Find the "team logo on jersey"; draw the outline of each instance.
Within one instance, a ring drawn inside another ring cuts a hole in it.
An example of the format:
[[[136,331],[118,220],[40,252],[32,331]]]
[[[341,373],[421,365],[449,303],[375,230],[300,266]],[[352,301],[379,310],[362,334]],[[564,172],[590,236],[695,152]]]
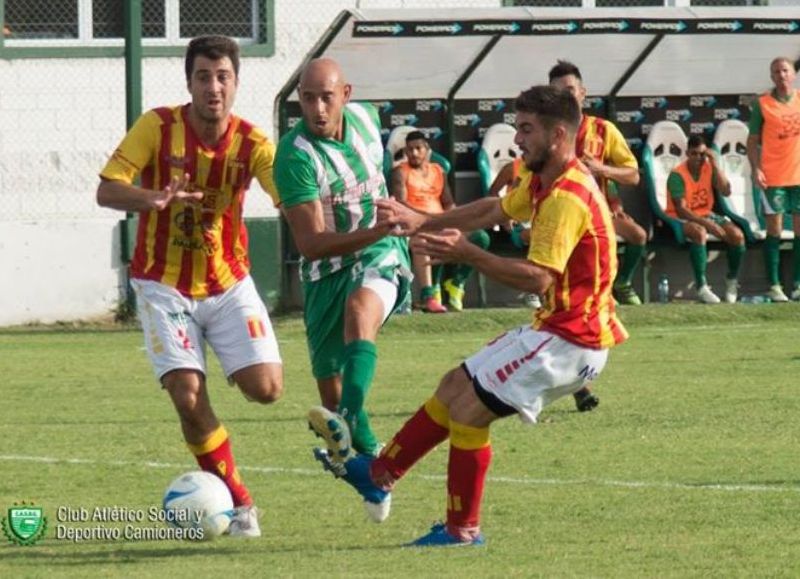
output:
[[[9,541],[16,544],[25,546],[34,544],[43,537],[47,527],[47,519],[44,515],[42,508],[29,504],[23,502],[8,509],[7,516],[2,519],[2,529]]]

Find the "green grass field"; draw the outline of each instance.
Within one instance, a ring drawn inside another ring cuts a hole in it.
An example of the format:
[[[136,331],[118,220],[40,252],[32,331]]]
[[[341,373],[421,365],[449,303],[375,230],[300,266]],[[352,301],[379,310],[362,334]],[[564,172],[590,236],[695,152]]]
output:
[[[799,304],[719,306],[678,305],[623,308],[622,316],[632,335],[629,342],[614,350],[596,386],[602,404],[594,413],[578,414],[568,399],[547,408],[539,425],[525,426],[513,417],[493,426],[494,457],[484,502],[483,529],[489,542],[485,548],[423,550],[399,548],[444,516],[446,447],[436,449],[396,488],[392,517],[380,526],[367,521],[355,491],[319,470],[310,453],[315,441],[304,420],[307,409],[317,401],[300,320],[291,317],[275,320],[286,371],[286,394],[275,406],[255,406],[225,384],[215,360],[209,373],[214,406],[233,436],[234,448],[243,475],[263,512],[261,540],[221,539],[206,543],[98,541],[75,543],[54,538],[57,525],[82,526],[57,521],[57,507],[146,509],[159,503],[167,482],[193,466],[168,399],[153,379],[139,331],[98,329],[11,329],[0,333],[0,469],[0,514],[22,499],[43,507],[50,523],[46,537],[34,546],[15,546],[0,536],[0,577],[102,576],[235,577],[395,577],[529,577],[533,576],[662,577],[790,577],[800,575],[800,491]],[[379,369],[369,402],[377,432],[387,440],[430,394],[442,374],[503,330],[529,320],[526,310],[471,310],[460,315],[396,317],[379,338]]]

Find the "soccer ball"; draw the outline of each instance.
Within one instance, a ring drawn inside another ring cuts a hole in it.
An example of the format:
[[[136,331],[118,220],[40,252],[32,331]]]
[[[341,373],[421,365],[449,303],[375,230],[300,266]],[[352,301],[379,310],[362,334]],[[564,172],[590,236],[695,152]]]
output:
[[[234,511],[233,501],[229,490],[223,481],[212,473],[201,471],[192,471],[181,475],[171,482],[164,493],[162,505],[166,522],[173,526],[188,529],[203,529],[203,538],[210,539],[226,532],[230,524]]]

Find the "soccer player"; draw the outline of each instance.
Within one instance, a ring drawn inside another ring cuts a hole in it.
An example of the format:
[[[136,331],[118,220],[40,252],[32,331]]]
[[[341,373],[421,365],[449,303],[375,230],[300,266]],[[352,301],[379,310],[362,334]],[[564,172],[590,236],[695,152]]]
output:
[[[611,290],[616,269],[616,242],[610,210],[588,168],[575,155],[575,139],[580,122],[579,103],[568,93],[550,86],[536,86],[521,93],[516,100],[516,142],[528,167],[536,173],[529,190],[513,192],[503,198],[487,197],[435,216],[423,216],[392,200],[379,202],[382,219],[395,223],[398,233],[417,234],[411,250],[423,252],[438,261],[468,262],[486,275],[521,290],[546,295],[545,305],[535,315],[533,325],[525,325],[501,335],[444,376],[433,396],[427,400],[385,447],[378,458],[351,454],[344,464],[347,481],[365,498],[389,500],[389,492],[397,481],[432,448],[449,438],[446,523],[436,525],[412,546],[480,545],[485,541],[480,529],[480,506],[492,452],[488,434],[492,421],[516,414],[526,423],[535,423],[543,407],[594,380],[605,366],[609,348],[624,341],[628,335],[616,316]],[[534,235],[526,258],[505,258],[486,252],[468,242],[459,230],[440,228],[479,229],[511,219],[523,222],[532,219]],[[347,450],[332,440],[329,452]]]
[[[170,397],[179,416],[184,438],[201,468],[220,476],[231,491],[236,509],[229,534],[248,537],[260,536],[257,508],[235,465],[229,435],[212,410],[206,383],[205,342],[215,351],[229,381],[236,384],[248,400],[267,404],[279,399],[283,389],[282,363],[269,315],[249,274],[246,232],[242,215],[244,196],[254,176],[277,203],[272,176],[274,146],[260,129],[231,113],[239,82],[239,50],[232,38],[204,35],[189,42],[185,58],[185,75],[192,102],[182,106],[156,108],[141,115],[102,170],[96,199],[101,206],[139,213],[137,240],[130,273],[148,353],[157,377]],[[136,175],[141,176],[141,186],[133,185]]]
[[[765,264],[770,288],[767,294],[774,302],[787,302],[788,298],[781,287],[779,251],[784,213],[788,211],[792,216],[794,237],[793,246],[793,268],[794,286],[790,295],[792,300],[800,300],[800,92],[794,86],[796,71],[793,61],[786,57],[777,57],[770,63],[770,75],[774,86],[772,90],[759,96],[753,104],[749,123],[748,154],[755,182],[762,190],[761,203],[764,210],[767,232],[764,247]]]
[[[625,212],[617,190],[617,184],[635,186],[640,180],[637,161],[618,128],[610,121],[582,113],[580,126],[576,138],[576,154],[590,170],[604,194],[611,209],[615,234],[623,238],[626,243],[621,266],[614,282],[614,295],[621,304],[640,305],[641,301],[632,286],[633,275],[644,254],[647,235],[644,229]],[[552,86],[569,91],[575,96],[582,110],[586,95],[580,71],[573,63],[560,59],[549,72],[549,81]],[[574,394],[575,404],[579,411],[590,411],[599,405],[599,398],[588,389],[581,389]]]
[[[418,211],[431,214],[437,214],[453,209],[455,205],[444,171],[440,165],[429,160],[430,146],[423,133],[419,131],[411,131],[406,138],[405,154],[406,160],[393,169],[391,181],[391,193],[393,197]],[[421,285],[421,300],[424,311],[431,313],[444,313],[448,310],[442,305],[439,281],[443,267],[433,267],[434,273],[426,255],[412,254],[414,273]],[[448,296],[448,303],[453,311],[463,311],[464,286],[473,268],[466,264],[457,264],[452,277],[445,280],[442,285]],[[487,249],[490,243],[488,234],[481,229],[470,234],[469,240],[483,249]]]
[[[682,222],[685,235],[690,241],[689,253],[695,277],[699,302],[710,304],[720,303],[720,299],[710,288],[706,280],[707,257],[706,244],[709,233],[727,243],[728,270],[725,289],[725,302],[736,303],[738,290],[738,275],[745,250],[744,236],[741,230],[726,217],[713,212],[715,190],[725,196],[730,196],[730,183],[722,171],[717,167],[714,155],[707,147],[701,136],[692,134],[687,143],[687,159],[672,171],[667,179],[668,200],[666,213]]]
[[[633,275],[645,252],[646,231],[625,212],[620,198],[611,182],[622,185],[636,186],[640,179],[637,161],[618,128],[609,120],[583,114],[576,139],[576,154],[590,170],[604,193],[611,209],[615,233],[623,238],[626,244],[621,266],[614,284],[614,294],[620,303],[634,305],[642,304],[632,286]],[[567,90],[574,95],[582,109],[587,94],[580,71],[572,62],[560,60],[549,72],[549,81],[552,86]]]
[[[323,58],[311,61],[301,74],[298,92],[303,119],[280,140],[276,157],[276,184],[281,198],[283,211],[302,258],[301,269],[304,297],[304,318],[313,374],[317,382],[322,405],[309,411],[309,423],[316,433],[327,438],[346,436],[360,453],[376,455],[380,444],[371,428],[364,404],[377,364],[376,336],[380,328],[390,315],[407,297],[411,279],[407,240],[389,235],[391,226],[376,221],[375,200],[389,196],[382,170],[383,151],[377,111],[372,105],[350,103],[351,89],[340,66],[334,60]],[[328,426],[336,409],[346,420],[350,432],[333,432]],[[344,457],[327,457],[338,467]]]

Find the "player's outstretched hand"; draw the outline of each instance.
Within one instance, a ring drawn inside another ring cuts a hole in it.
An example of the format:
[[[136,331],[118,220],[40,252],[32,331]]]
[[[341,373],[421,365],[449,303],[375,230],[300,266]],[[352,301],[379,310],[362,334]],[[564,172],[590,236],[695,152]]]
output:
[[[377,211],[377,220],[376,227],[386,226],[390,228],[392,234],[398,236],[408,236],[413,234],[426,222],[426,217],[394,199],[378,199],[375,203]]]
[[[431,264],[455,262],[468,262],[469,253],[475,246],[471,244],[460,230],[454,229],[444,229],[436,233],[419,233],[411,239],[410,247],[412,251],[429,256]]]
[[[153,199],[154,208],[158,211],[162,210],[172,203],[178,201],[188,202],[191,203],[200,201],[203,197],[203,193],[199,191],[188,191],[190,179],[190,175],[187,173],[179,177],[175,176],[172,177],[169,184]]]

